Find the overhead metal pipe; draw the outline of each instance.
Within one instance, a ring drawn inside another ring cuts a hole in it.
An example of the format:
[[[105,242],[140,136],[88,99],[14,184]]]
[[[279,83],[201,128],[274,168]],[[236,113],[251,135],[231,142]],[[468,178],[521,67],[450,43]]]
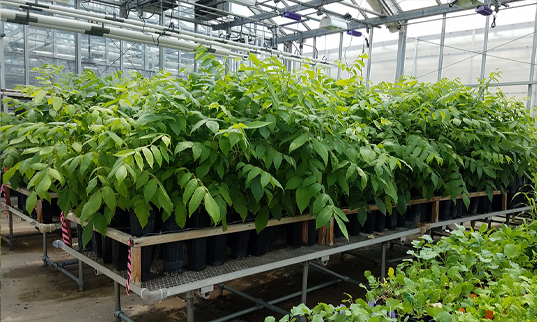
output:
[[[84,11],[53,5],[39,5],[39,9],[43,12],[66,15],[68,12],[70,17],[81,19],[88,19],[89,16],[93,20],[104,24],[108,24],[125,27],[126,24],[130,28],[146,32],[148,29],[155,30],[159,33],[151,37],[158,37],[162,32],[166,31],[166,36],[170,37],[174,34],[181,35],[181,38],[204,44],[218,46],[232,50],[243,51],[247,51],[256,50],[255,54],[259,54],[275,56],[281,58],[299,62],[303,62],[306,57],[295,55],[291,53],[285,53],[274,49],[247,44],[241,44],[221,38],[196,33],[183,30],[168,30],[168,26],[148,25],[140,21],[118,18],[112,16]],[[17,4],[20,8],[24,9],[28,7],[28,2],[21,0],[6,0],[0,2],[8,4],[10,3]],[[309,59],[315,63],[321,63],[326,65],[337,66],[318,59]],[[290,57],[288,58],[282,58],[281,56]],[[155,42],[149,44],[155,45]]]

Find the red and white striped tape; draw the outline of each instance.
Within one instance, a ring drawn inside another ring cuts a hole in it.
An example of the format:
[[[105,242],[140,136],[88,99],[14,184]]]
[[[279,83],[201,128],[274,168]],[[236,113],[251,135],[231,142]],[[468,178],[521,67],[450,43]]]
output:
[[[9,219],[9,213],[7,207],[6,195],[5,190],[5,186],[3,185],[1,185],[0,192],[4,199],[4,209],[6,213],[6,217],[7,219],[8,225],[10,224]]]
[[[130,283],[132,276],[132,270],[131,251],[131,239],[128,239],[127,246],[128,244],[128,254],[127,271],[126,290],[127,295],[131,295],[129,294],[130,288]]]
[[[71,247],[72,247],[71,241],[69,238],[69,231],[67,230],[71,228],[70,227],[68,228],[64,214],[63,210],[60,215],[61,218],[60,218],[62,226],[62,239],[65,245]]]

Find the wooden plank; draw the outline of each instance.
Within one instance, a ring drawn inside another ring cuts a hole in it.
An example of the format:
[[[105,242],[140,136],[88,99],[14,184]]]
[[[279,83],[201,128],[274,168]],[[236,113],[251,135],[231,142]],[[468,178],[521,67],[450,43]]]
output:
[[[326,244],[326,242],[327,228],[324,226],[319,229],[319,231],[318,244],[322,245]]]
[[[39,223],[43,223],[43,213],[42,200],[38,199],[36,203],[36,206],[37,220]]]
[[[326,240],[326,244],[332,246],[334,243],[334,219],[332,216],[330,219],[330,225],[327,229]]]
[[[9,182],[5,184],[5,186],[10,188],[11,189],[21,193],[27,196],[29,196],[31,192],[25,189],[20,188],[14,189],[12,187]],[[49,190],[49,194],[51,198],[58,198],[58,194],[54,192],[50,192]]]
[[[434,202],[433,200],[432,213],[432,217],[431,222],[435,223],[439,221],[439,208],[440,202],[439,200],[435,200]]]
[[[131,282],[139,286],[141,285],[141,249],[143,248],[139,247],[131,246],[131,268],[132,266],[131,275]]]
[[[307,244],[308,240],[308,221],[304,221],[302,227],[302,244]]]
[[[502,210],[507,210],[508,206],[508,196],[507,192],[504,192],[502,196]]]
[[[4,196],[5,204],[8,206],[12,206],[10,196],[11,189],[4,188]]]
[[[109,237],[126,245],[128,241],[132,236],[124,232],[109,227],[106,232],[106,236]],[[70,212],[65,218],[78,224],[81,224],[79,218],[75,216],[73,212]],[[95,229],[94,227],[94,231],[98,231]],[[84,225],[86,224],[85,222]]]

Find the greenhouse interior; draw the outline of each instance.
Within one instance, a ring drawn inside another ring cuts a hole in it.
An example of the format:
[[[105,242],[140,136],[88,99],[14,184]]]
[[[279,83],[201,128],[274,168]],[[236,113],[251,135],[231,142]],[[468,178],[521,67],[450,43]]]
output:
[[[149,321],[314,321],[427,322],[476,321],[537,321],[537,156],[537,0],[201,0],[0,0],[1,198],[1,321]]]

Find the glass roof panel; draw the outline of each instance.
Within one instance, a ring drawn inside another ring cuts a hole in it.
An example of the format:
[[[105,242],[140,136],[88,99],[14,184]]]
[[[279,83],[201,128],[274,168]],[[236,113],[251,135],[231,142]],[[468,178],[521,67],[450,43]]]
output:
[[[430,7],[438,6],[438,3],[434,0],[398,0],[397,2],[403,11],[408,11],[420,9]]]

